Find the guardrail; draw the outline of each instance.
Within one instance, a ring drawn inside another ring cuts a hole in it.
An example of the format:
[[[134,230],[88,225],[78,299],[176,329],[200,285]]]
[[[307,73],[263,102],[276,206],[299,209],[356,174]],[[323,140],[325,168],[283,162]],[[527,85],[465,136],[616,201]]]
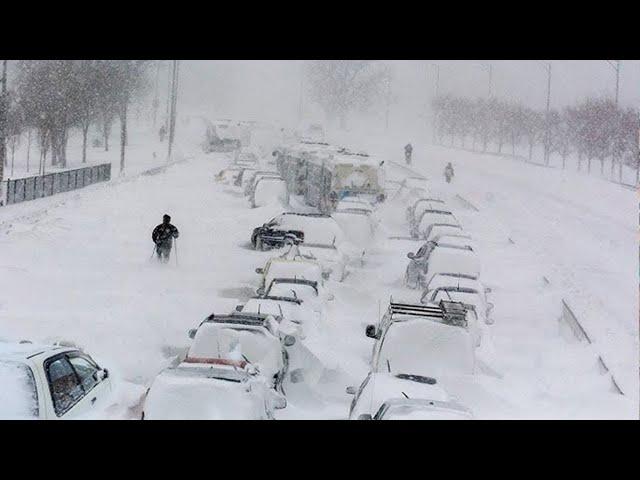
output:
[[[580,323],[577,317],[572,310],[565,299],[562,299],[562,312],[559,321],[568,326],[576,339],[580,342],[586,342],[589,344],[593,344],[587,332]],[[624,396],[624,393],[616,381],[615,378],[607,366],[600,354],[598,354],[598,359],[597,359],[601,374],[608,374],[611,381],[613,390],[619,394]]]
[[[109,181],[111,177],[111,164],[101,164],[82,168],[11,180],[10,178],[6,182],[6,199],[5,204],[8,205],[50,196],[60,193],[79,189],[95,183]]]

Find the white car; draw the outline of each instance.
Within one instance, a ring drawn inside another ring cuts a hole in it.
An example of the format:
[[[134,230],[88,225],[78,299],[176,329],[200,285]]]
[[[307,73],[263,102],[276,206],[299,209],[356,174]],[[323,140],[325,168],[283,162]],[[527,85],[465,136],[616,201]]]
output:
[[[349,420],[367,420],[374,419],[378,420],[415,419],[469,419],[474,418],[469,410],[453,401],[444,389],[440,386],[435,378],[418,375],[387,372],[370,372],[356,391],[355,387],[347,387],[347,393],[354,395],[350,408]]]
[[[297,338],[280,331],[278,321],[271,315],[264,314],[236,312],[226,315],[220,315],[212,314],[201,323],[198,328],[189,330],[189,337],[194,340],[188,351],[185,363],[190,360],[194,363],[207,363],[209,359],[242,360],[254,364],[269,382],[275,390],[282,391],[282,384],[288,372],[288,354],[286,348],[295,344]]]
[[[456,223],[436,223],[429,226],[423,233],[425,241],[437,241],[440,237],[444,235],[451,236],[463,236],[471,238],[468,234],[466,234],[460,225]]]
[[[444,209],[445,202],[441,199],[436,197],[421,196],[421,197],[414,201],[412,205],[407,208],[406,215],[407,220],[411,226],[412,225],[415,224],[426,210],[435,208],[436,206]]]
[[[472,309],[481,324],[490,324],[489,317],[490,313],[494,306],[486,301],[485,295],[478,288],[455,285],[453,286],[442,286],[429,290],[425,291],[421,299],[421,303],[430,304],[438,304],[441,300],[459,302]]]
[[[297,278],[317,282],[320,286],[323,281],[323,271],[321,265],[316,261],[309,258],[305,258],[300,255],[293,258],[289,257],[287,252],[286,256],[270,258],[264,267],[256,269],[256,273],[261,275],[259,287],[264,288],[270,285],[274,278]],[[299,252],[298,247],[294,245],[291,248]]]
[[[272,204],[289,205],[289,195],[286,183],[282,178],[273,176],[264,176],[258,178],[253,189],[251,199],[251,207],[254,208]]]
[[[448,210],[437,208],[429,209],[422,213],[418,220],[412,224],[410,233],[413,238],[425,238],[431,225],[444,223],[447,224],[460,225],[460,224],[454,214]]]
[[[367,325],[366,336],[375,339],[370,369],[374,372],[388,371],[397,372],[411,372],[419,376],[459,374],[465,375],[474,373],[476,368],[475,349],[477,341],[474,324],[478,324],[474,316],[461,303],[451,302],[442,302],[438,305],[409,304],[391,302],[389,308],[378,325]]]
[[[273,419],[273,410],[286,407],[286,398],[272,389],[266,379],[245,361],[237,361],[217,359],[188,359],[178,365],[165,369],[154,380],[146,395],[142,417],[146,420],[258,420]]]
[[[467,275],[479,278],[481,269],[478,257],[473,250],[454,248],[437,248],[430,254],[426,270],[422,277],[423,285],[428,285],[431,280],[435,275],[445,273],[454,273]]]
[[[449,237],[449,243],[444,239],[448,237],[442,237],[437,241],[430,241],[425,243],[416,253],[410,252],[406,255],[410,260],[405,273],[405,284],[411,288],[417,288],[426,285],[425,278],[432,253],[445,249],[449,249],[462,252],[474,252],[473,246],[469,246],[470,240],[466,238]]]
[[[0,342],[0,419],[75,419],[85,417],[109,405],[112,391],[111,381],[108,370],[101,367],[88,355],[77,348],[26,343],[14,343]]]
[[[258,289],[257,295],[268,297],[283,297],[301,300],[307,307],[316,312],[322,312],[323,308],[324,302],[334,300],[334,295],[322,291],[317,282],[306,280],[290,278],[274,278],[266,289]]]

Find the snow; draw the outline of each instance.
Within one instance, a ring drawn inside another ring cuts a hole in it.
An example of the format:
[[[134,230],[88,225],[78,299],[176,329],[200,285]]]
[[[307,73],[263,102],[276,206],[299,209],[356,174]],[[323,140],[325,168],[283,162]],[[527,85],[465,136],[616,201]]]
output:
[[[0,384],[2,387],[0,390],[0,419],[32,419],[37,418],[38,406],[38,399],[32,374],[29,371],[29,367],[22,363],[13,361],[9,361],[0,359]]]
[[[478,244],[483,283],[491,288],[494,323],[479,352],[475,375],[443,375],[438,384],[481,418],[637,418],[638,390],[637,259],[637,228],[636,193],[592,177],[527,165],[508,159],[432,147],[414,142],[414,170],[429,176],[429,194],[443,198]],[[282,206],[272,205],[250,209],[238,188],[214,182],[213,175],[230,164],[231,157],[223,154],[203,155],[195,142],[182,137],[180,151],[184,160],[155,175],[137,176],[133,170],[137,163],[150,165],[150,147],[141,145],[140,154],[131,152],[127,177],[76,191],[0,209],[0,331],[6,339],[42,341],[58,335],[78,342],[119,380],[127,401],[138,399],[160,371],[189,346],[187,331],[212,312],[228,313],[254,293],[259,283],[254,268],[263,266],[274,253],[254,251],[248,246],[252,229],[282,212]],[[303,384],[287,385],[288,407],[276,413],[277,418],[346,418],[351,397],[344,394],[345,385],[358,385],[369,371],[372,342],[364,334],[365,325],[377,322],[390,297],[401,298],[412,293],[402,285],[408,253],[424,242],[390,240],[389,236],[409,234],[405,214],[409,194],[390,190],[387,201],[375,212],[381,222],[360,265],[351,265],[344,282],[325,281],[325,289],[335,295],[335,301],[324,303],[318,328],[308,332],[300,358],[309,365]],[[168,265],[160,265],[151,259],[150,231],[167,212],[182,233]],[[388,178],[396,182],[416,174],[389,162],[401,158],[403,142],[381,136],[362,139],[386,161]],[[595,344],[568,343],[559,333],[560,299],[566,298]],[[193,407],[193,417],[217,414],[203,411],[208,389],[183,394],[171,387],[182,407]],[[613,394],[608,377],[599,374],[596,355],[601,353],[626,395]],[[457,172],[453,184],[445,185],[441,171],[450,160]],[[136,418],[131,410],[124,408],[109,415]],[[473,204],[480,211],[468,210],[456,195]]]

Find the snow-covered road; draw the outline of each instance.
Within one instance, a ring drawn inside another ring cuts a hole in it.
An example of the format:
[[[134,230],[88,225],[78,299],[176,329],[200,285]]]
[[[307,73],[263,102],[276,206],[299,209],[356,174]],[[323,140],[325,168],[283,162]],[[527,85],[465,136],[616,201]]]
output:
[[[158,175],[138,177],[131,181],[97,186],[58,198],[48,207],[4,223],[0,236],[0,331],[2,337],[46,341],[49,337],[73,339],[109,366],[120,378],[144,388],[180,348],[188,346],[187,331],[212,311],[229,311],[256,288],[255,268],[263,264],[269,254],[248,249],[250,230],[281,211],[281,207],[248,208],[248,202],[237,190],[215,183],[212,178],[228,161],[222,156],[201,154]],[[416,169],[435,179],[446,161],[454,160],[457,170],[455,183],[449,187],[434,180],[434,186],[449,198],[467,228],[480,245],[486,283],[493,288],[496,324],[492,329],[494,343],[483,351],[483,360],[498,375],[482,374],[469,378],[443,379],[443,383],[481,418],[637,418],[637,403],[609,392],[607,379],[598,375],[591,349],[566,343],[558,333],[559,298],[569,293],[581,312],[591,307],[607,317],[606,329],[611,331],[623,358],[612,360],[621,376],[632,365],[637,378],[637,327],[630,322],[637,317],[637,265],[626,260],[637,253],[635,224],[611,207],[628,199],[611,190],[603,200],[607,205],[581,208],[589,192],[558,193],[550,178],[528,182],[526,174],[501,169],[504,159],[475,165],[472,157],[459,162],[457,154],[442,150],[435,161]],[[325,329],[314,341],[330,371],[313,389],[297,388],[290,392],[289,404],[279,418],[345,418],[350,398],[344,392],[345,385],[358,384],[367,372],[371,344],[364,334],[364,326],[379,318],[378,303],[384,309],[389,297],[416,295],[401,285],[409,244],[387,239],[388,229],[381,228],[361,268],[354,268],[343,284],[328,283],[336,298],[327,308]],[[149,260],[152,250],[150,231],[168,212],[181,233],[177,246],[178,262],[163,267]],[[402,228],[403,206],[390,201],[380,213],[387,227]],[[454,198],[458,192],[481,210],[467,210]],[[407,175],[405,170],[390,168],[390,180],[398,180]],[[579,245],[567,236],[572,230],[585,239]],[[541,275],[551,275],[552,287],[543,285]],[[8,207],[0,216],[12,214]]]

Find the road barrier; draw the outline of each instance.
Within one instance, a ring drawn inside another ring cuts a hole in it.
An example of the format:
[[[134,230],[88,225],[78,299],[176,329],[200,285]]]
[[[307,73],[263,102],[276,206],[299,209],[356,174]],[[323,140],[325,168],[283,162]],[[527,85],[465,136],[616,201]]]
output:
[[[109,181],[111,177],[111,164],[101,164],[82,168],[11,180],[6,180],[6,205],[24,202],[82,188],[95,183]]]
[[[562,301],[562,312],[559,320],[561,324],[568,326],[575,338],[580,342],[586,342],[592,345],[592,342],[588,334],[579,321],[577,317],[572,310],[564,298]],[[598,354],[598,364],[601,374],[607,374],[611,381],[613,390],[619,394],[624,395],[622,390],[616,381],[613,375],[607,366],[602,356]]]

